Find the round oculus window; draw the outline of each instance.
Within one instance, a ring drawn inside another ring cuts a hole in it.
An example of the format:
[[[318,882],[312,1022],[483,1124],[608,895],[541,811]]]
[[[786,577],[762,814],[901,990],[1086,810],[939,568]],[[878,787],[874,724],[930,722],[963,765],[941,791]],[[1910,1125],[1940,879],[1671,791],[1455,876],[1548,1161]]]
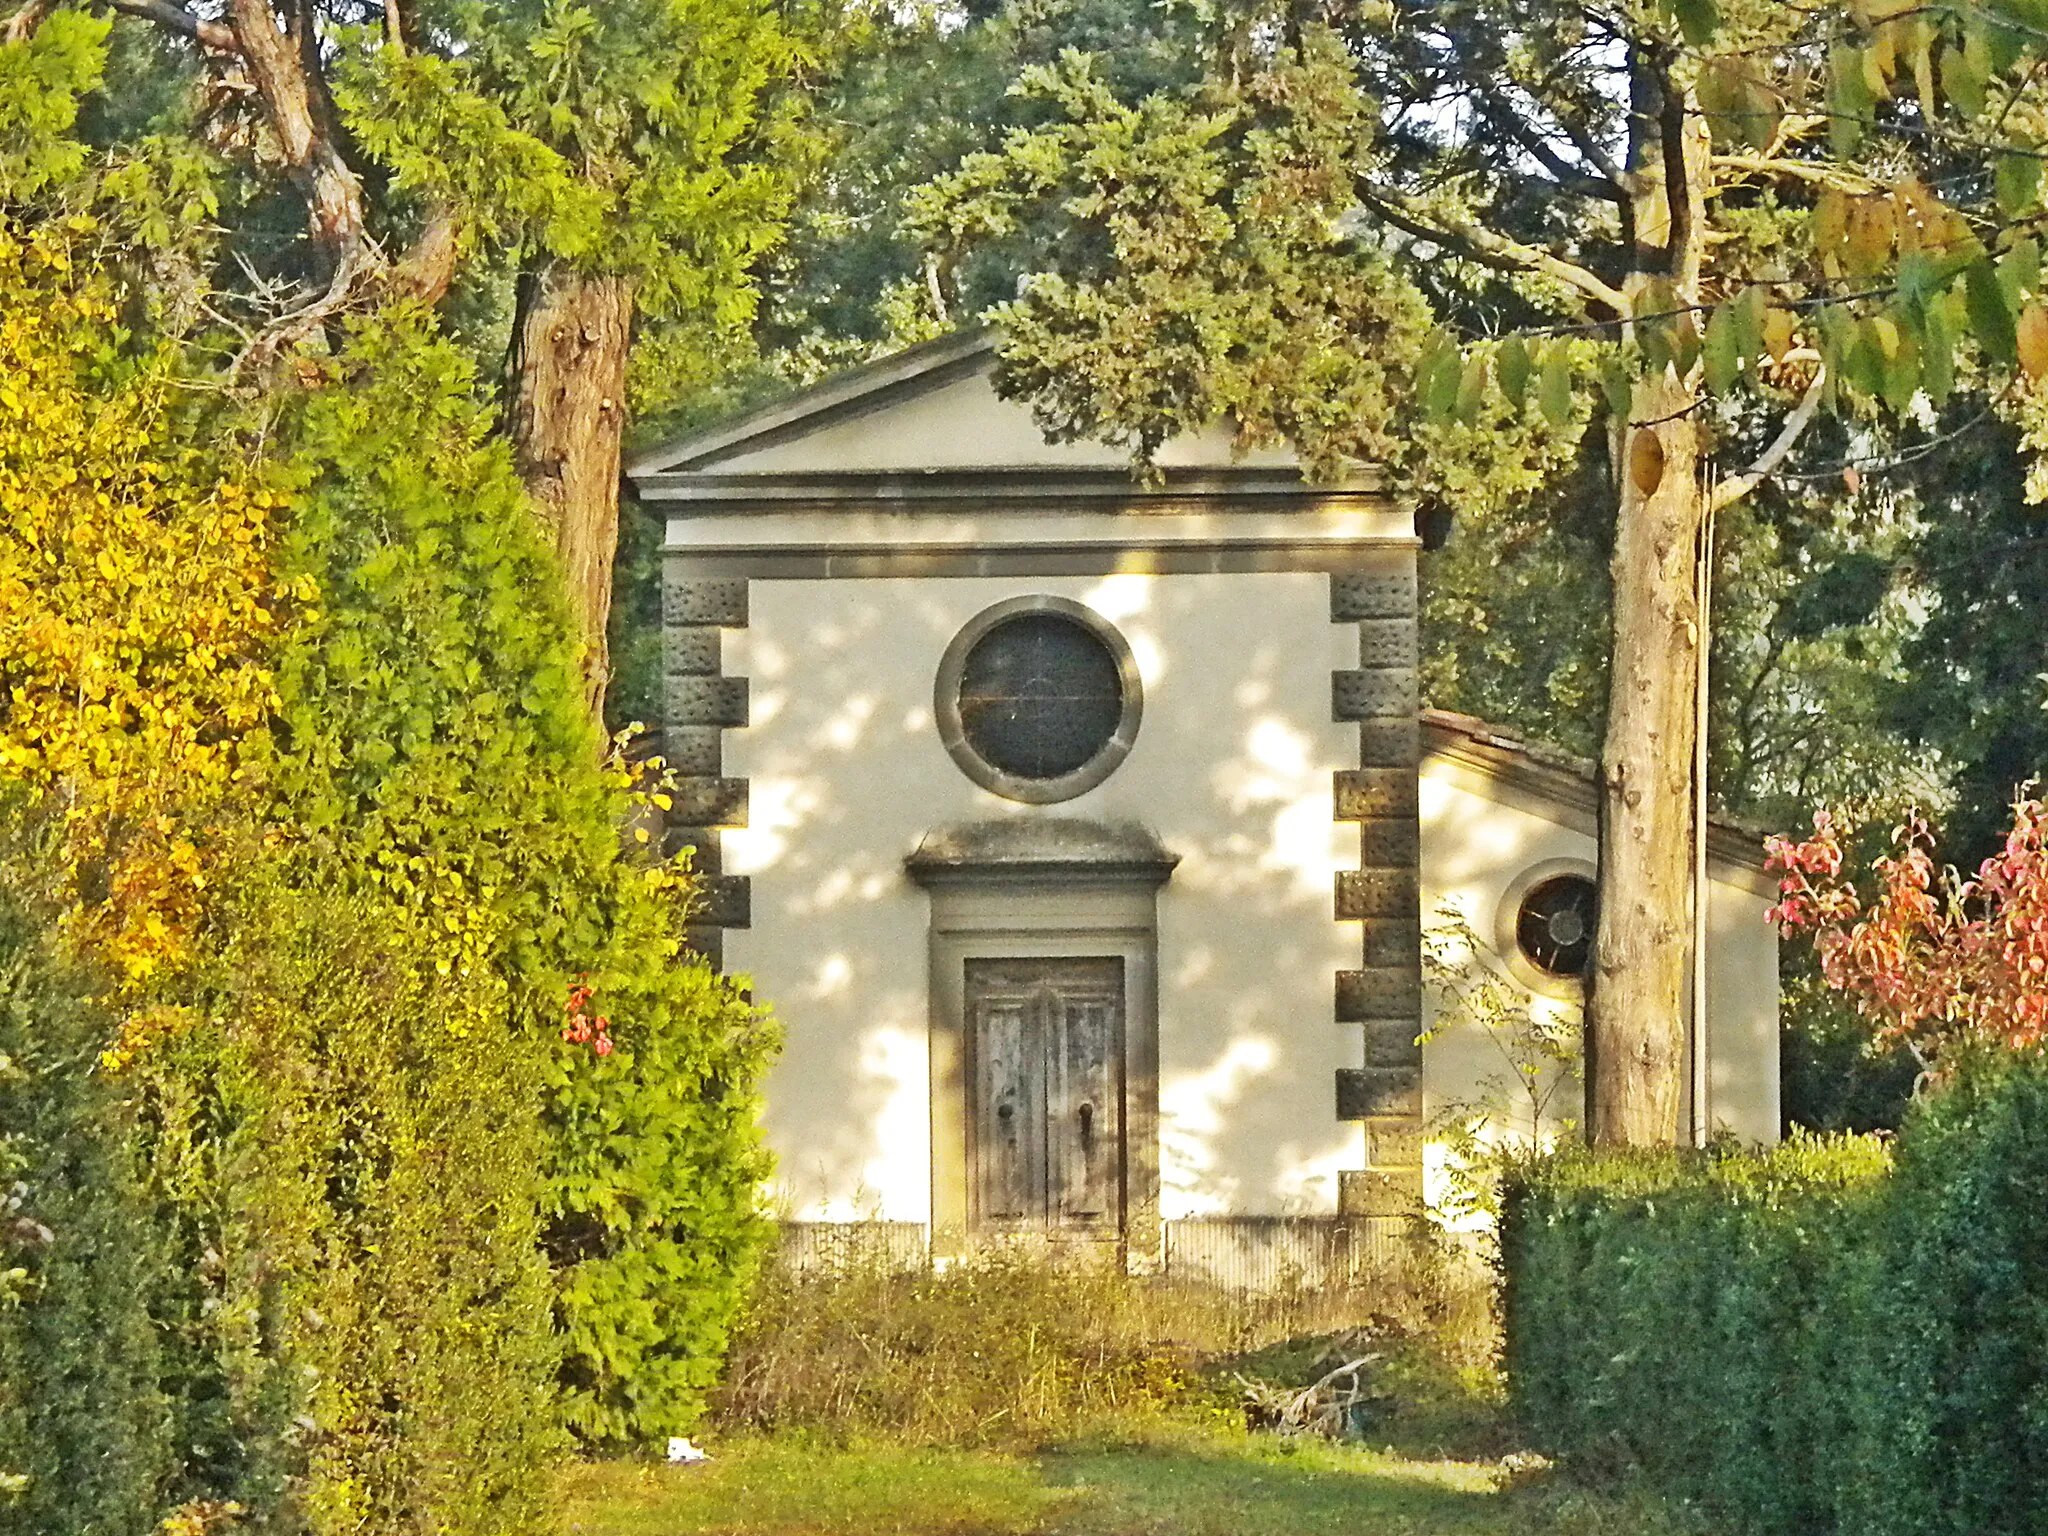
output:
[[[1134,661],[1121,635],[1091,610],[1063,598],[1031,597],[996,605],[969,623],[949,647],[939,673],[935,702],[941,735],[957,764],[976,782],[998,794],[1033,804],[1073,798],[1103,781],[1127,755],[1137,727],[1141,692]]]
[[[1565,873],[1541,880],[1524,894],[1515,917],[1515,943],[1521,955],[1544,976],[1561,980],[1583,978],[1589,965],[1594,935],[1596,886],[1583,874]]]

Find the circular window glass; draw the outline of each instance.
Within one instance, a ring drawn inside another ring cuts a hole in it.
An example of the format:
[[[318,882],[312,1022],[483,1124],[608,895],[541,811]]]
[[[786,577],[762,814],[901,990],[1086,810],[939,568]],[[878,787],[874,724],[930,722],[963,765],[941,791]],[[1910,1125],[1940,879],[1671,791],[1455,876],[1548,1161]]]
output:
[[[1137,726],[1140,684],[1127,646],[1113,628],[1081,604],[1037,596],[998,605],[973,620],[954,641],[939,672],[936,703],[940,732],[957,763],[980,785],[1006,797],[1040,803],[1069,798],[1099,784],[1127,754]]]
[[[1531,888],[1522,899],[1515,919],[1515,941],[1520,953],[1545,976],[1561,979],[1583,977],[1589,964],[1594,934],[1596,888],[1592,880],[1581,874],[1564,874],[1545,879]]]

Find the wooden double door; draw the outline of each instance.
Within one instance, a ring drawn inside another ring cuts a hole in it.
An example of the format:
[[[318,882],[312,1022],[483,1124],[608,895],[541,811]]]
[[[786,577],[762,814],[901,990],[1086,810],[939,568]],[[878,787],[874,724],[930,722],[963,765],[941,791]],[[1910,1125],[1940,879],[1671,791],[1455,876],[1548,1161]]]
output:
[[[1040,1233],[1052,1238],[1113,1240],[1122,1237],[1126,1199],[1125,1092],[1125,965],[1120,957],[966,959],[965,985],[970,1219],[978,1230],[990,1233]]]

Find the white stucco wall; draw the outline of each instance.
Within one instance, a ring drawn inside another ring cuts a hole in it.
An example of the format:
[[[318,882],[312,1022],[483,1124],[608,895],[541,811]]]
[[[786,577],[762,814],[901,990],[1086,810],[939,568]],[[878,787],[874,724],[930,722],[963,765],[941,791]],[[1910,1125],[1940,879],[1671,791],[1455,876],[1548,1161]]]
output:
[[[1551,861],[1576,863],[1590,874],[1596,852],[1594,836],[1511,802],[1516,796],[1495,786],[1485,793],[1470,774],[1434,758],[1425,762],[1420,786],[1423,909],[1426,924],[1448,903],[1484,942],[1497,942],[1500,913],[1519,875]],[[1708,988],[1708,1103],[1712,1123],[1752,1142],[1776,1141],[1779,1129],[1777,950],[1775,934],[1764,918],[1768,900],[1729,878],[1716,878],[1710,884]],[[1485,1098],[1480,1085],[1508,1068],[1499,1050],[1476,1027],[1445,1027],[1431,1006],[1430,1026],[1436,1030],[1424,1054],[1425,1113],[1434,1116],[1451,1105]],[[1551,1101],[1554,1117],[1582,1120],[1583,1087],[1575,1082]],[[1531,995],[1536,1009],[1573,1009],[1573,1005]]]
[[[1332,1119],[1334,1069],[1361,1063],[1359,1031],[1332,1020],[1332,974],[1358,962],[1357,926],[1332,919],[1333,873],[1357,865],[1356,829],[1331,822],[1331,772],[1356,763],[1356,731],[1330,720],[1330,671],[1358,664],[1356,629],[1329,623],[1328,578],[1310,574],[756,582],[748,628],[725,636],[725,670],[752,679],[752,724],[727,734],[727,772],[751,779],[751,826],[725,834],[726,870],[753,876],[753,927],[727,935],[727,965],[749,974],[782,1018],[788,1043],[767,1087],[767,1133],[780,1158],[779,1202],[795,1218],[928,1220],[926,896],[904,876],[902,860],[936,824],[1039,812],[977,789],[946,756],[931,721],[933,677],[947,642],[980,609],[1010,597],[1043,592],[1084,601],[1117,624],[1131,643],[1145,683],[1145,719],[1130,757],[1105,784],[1049,813],[1146,822],[1182,860],[1159,901],[1162,1215],[1335,1211],[1337,1170],[1361,1162],[1360,1130]]]
[[[779,1159],[777,1205],[790,1218],[929,1220],[927,896],[905,877],[902,860],[933,826],[981,818],[1051,814],[1144,821],[1183,861],[1159,897],[1161,1216],[1335,1212],[1337,1170],[1362,1164],[1360,1129],[1333,1121],[1333,1072],[1361,1064],[1361,1033],[1332,1019],[1332,973],[1359,963],[1358,927],[1332,918],[1333,874],[1358,865],[1356,829],[1331,822],[1331,773],[1356,764],[1356,729],[1330,720],[1330,671],[1358,664],[1356,629],[1328,622],[1328,580],[1316,574],[755,582],[749,628],[725,634],[725,672],[751,679],[752,724],[726,734],[726,772],[751,780],[751,826],[725,833],[725,869],[753,877],[753,927],[727,934],[726,959],[780,1015],[788,1042],[767,1086],[766,1125]],[[944,753],[932,721],[932,678],[950,638],[987,605],[1034,592],[1080,599],[1117,624],[1130,641],[1145,682],[1145,718],[1130,758],[1097,790],[1041,812],[973,786]],[[1422,806],[1424,914],[1451,900],[1486,937],[1516,876],[1541,860],[1592,860],[1594,839],[1434,760],[1423,771]],[[1775,943],[1754,892],[1720,881],[1713,887],[1709,1048],[1714,1118],[1749,1140],[1774,1140],[1778,1122]],[[1425,1048],[1425,1107],[1472,1101],[1503,1063],[1485,1039],[1448,1029]]]

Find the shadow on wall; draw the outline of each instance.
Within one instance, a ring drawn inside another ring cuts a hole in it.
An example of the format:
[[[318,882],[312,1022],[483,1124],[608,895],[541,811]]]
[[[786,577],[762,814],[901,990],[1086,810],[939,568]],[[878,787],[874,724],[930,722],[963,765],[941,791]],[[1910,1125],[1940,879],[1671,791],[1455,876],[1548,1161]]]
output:
[[[751,677],[752,724],[727,736],[727,772],[751,779],[751,826],[725,834],[726,868],[754,878],[754,928],[728,936],[728,958],[782,1014],[789,1042],[769,1086],[768,1132],[782,1159],[781,1194],[792,1214],[811,1219],[929,1219],[925,897],[904,876],[901,860],[933,826],[976,819],[1048,814],[1146,822],[1183,861],[1160,898],[1162,1215],[1335,1211],[1336,1169],[1358,1165],[1358,1131],[1331,1119],[1333,1070],[1358,1064],[1357,1034],[1332,1022],[1332,973],[1357,962],[1357,928],[1332,919],[1333,873],[1357,865],[1354,829],[1331,821],[1331,773],[1356,763],[1355,734],[1330,720],[1330,671],[1357,664],[1355,630],[1330,624],[1325,576],[1269,575],[755,583],[750,628],[727,635],[726,671]],[[933,726],[931,687],[945,645],[983,607],[1032,592],[1077,598],[1119,626],[1131,645],[1146,687],[1144,721],[1129,759],[1101,786],[1054,808],[1023,807],[972,785],[946,755]]]

